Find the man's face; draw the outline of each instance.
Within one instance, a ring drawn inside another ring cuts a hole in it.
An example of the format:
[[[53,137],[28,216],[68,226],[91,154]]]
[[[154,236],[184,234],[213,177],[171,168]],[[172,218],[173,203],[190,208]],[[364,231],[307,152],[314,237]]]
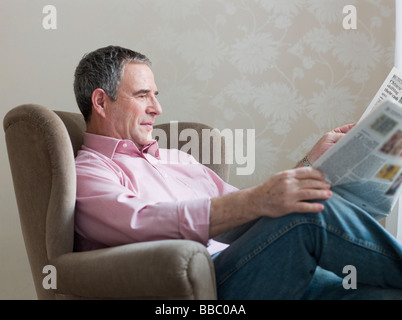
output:
[[[111,131],[110,135],[119,139],[128,139],[133,141],[140,150],[145,145],[149,143],[152,139],[152,134],[153,126],[156,116],[162,113],[162,109],[156,97],[158,93],[154,78],[153,72],[146,64],[134,63],[127,63],[125,67],[124,73],[119,86],[116,101],[113,101],[107,96],[106,120]]]

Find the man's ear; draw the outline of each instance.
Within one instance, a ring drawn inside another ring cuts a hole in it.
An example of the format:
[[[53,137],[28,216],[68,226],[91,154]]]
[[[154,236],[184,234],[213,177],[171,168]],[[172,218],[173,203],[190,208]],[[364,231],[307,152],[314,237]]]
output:
[[[107,96],[106,92],[102,89],[98,88],[93,91],[91,99],[92,101],[93,111],[94,111],[103,118],[106,116],[105,109],[105,104]]]

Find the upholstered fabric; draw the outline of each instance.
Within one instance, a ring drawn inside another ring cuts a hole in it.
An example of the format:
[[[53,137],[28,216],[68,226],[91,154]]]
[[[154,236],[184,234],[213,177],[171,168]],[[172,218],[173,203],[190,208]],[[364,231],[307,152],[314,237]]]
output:
[[[212,261],[205,247],[193,241],[183,240],[170,240],[140,243],[86,252],[74,252],[74,214],[76,183],[74,157],[81,145],[85,124],[82,116],[77,113],[54,111],[42,106],[30,104],[15,107],[4,117],[4,127],[8,153],[23,234],[36,290],[39,299],[75,298],[80,299],[216,299],[215,275]],[[55,266],[57,273],[57,289],[44,289],[42,283],[44,277],[43,268],[47,265]],[[211,168],[224,179],[228,179],[228,164],[209,164]],[[207,126],[195,123],[179,123],[179,129],[192,128],[199,132]],[[169,134],[169,124],[158,126]],[[224,144],[222,144],[222,157],[224,160]]]

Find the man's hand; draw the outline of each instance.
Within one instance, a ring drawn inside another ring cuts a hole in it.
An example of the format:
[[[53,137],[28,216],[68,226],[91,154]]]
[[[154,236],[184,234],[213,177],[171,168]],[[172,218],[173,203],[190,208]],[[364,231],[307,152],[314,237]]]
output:
[[[323,204],[313,200],[326,200],[332,197],[332,193],[330,190],[330,185],[326,182],[323,174],[319,171],[310,167],[302,167],[281,172],[276,174],[263,183],[254,187],[246,189],[220,197],[211,199],[210,218],[210,236],[212,237],[245,223],[263,216],[276,217],[280,217],[294,212],[305,213],[317,213],[325,209]],[[356,125],[354,124],[348,124],[327,133],[319,140],[308,155],[308,159],[312,164]]]
[[[294,212],[307,213],[316,213],[322,211],[325,207],[321,204],[312,200],[324,200],[329,199],[332,195],[329,184],[325,180],[324,175],[319,171],[315,169],[306,167],[284,171],[273,176],[265,182],[258,186],[251,189],[249,195],[250,203],[250,210],[263,216],[278,217]]]
[[[211,199],[210,222],[210,236],[212,237],[245,223],[263,216],[274,217],[280,217],[294,212],[305,213],[316,213],[321,211],[325,208],[322,204],[313,200],[324,200],[329,199],[332,195],[329,184],[325,180],[324,175],[319,171],[310,167],[305,167],[284,171],[276,174],[263,183],[254,187],[246,189],[220,197]]]
[[[312,164],[320,157],[338,141],[353,128],[356,124],[352,124],[348,124],[338,128],[326,133],[317,143],[313,148],[308,155],[308,159],[311,164]]]

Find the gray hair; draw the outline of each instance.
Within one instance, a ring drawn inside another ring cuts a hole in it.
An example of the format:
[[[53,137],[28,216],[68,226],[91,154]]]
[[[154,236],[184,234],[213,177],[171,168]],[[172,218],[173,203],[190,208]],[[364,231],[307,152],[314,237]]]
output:
[[[77,103],[80,110],[83,115],[86,122],[90,120],[92,109],[92,95],[93,91],[99,88],[103,89],[112,100],[116,102],[118,87],[124,72],[125,65],[132,62],[137,63],[142,63],[151,66],[151,61],[143,54],[124,48],[117,46],[107,46],[109,47],[100,48],[83,56],[75,71],[74,78],[74,91]]]

